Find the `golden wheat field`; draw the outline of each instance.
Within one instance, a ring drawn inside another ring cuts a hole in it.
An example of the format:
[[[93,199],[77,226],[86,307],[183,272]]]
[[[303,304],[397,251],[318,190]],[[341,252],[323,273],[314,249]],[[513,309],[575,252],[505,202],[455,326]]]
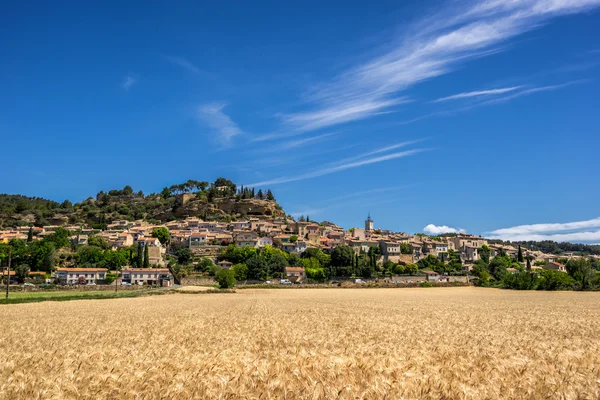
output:
[[[98,399],[213,398],[318,399],[322,398],[365,399],[500,399],[546,398],[597,399],[600,395],[600,293],[558,293],[518,292],[476,288],[426,288],[422,289],[322,289],[244,290],[227,294],[178,294],[129,299],[52,302],[0,306],[3,317],[0,322],[0,399]]]

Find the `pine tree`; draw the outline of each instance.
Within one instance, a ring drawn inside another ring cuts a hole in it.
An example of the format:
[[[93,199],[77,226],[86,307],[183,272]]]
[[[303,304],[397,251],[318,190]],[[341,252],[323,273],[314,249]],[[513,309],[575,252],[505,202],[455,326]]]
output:
[[[146,245],[145,244],[144,249],[143,267],[148,269],[150,265],[149,260],[149,254],[148,245]]]
[[[28,234],[27,241],[28,242],[32,242],[33,240],[33,227],[30,227]]]
[[[267,200],[271,200],[271,201],[275,200],[275,199],[270,189],[268,189],[267,192],[266,196]]]
[[[253,198],[254,200],[255,196],[255,188],[253,187],[251,191],[251,198]]]
[[[257,198],[261,200],[263,200],[264,196],[263,197],[263,193],[261,189],[260,188],[257,194]]]
[[[517,260],[518,262],[522,262],[524,261],[523,254],[520,244],[518,247],[518,253]]]

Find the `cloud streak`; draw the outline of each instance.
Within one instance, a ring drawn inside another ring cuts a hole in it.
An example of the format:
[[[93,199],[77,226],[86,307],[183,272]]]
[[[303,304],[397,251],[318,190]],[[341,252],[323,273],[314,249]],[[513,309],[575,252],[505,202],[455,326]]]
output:
[[[273,147],[274,148],[268,149],[271,151],[288,150],[306,146],[315,143],[333,139],[333,137],[339,133],[333,132],[329,133],[302,139],[292,140]]]
[[[201,70],[191,62],[187,59],[183,57],[171,56],[165,56],[166,60],[175,65],[195,74],[201,74],[204,72]]]
[[[262,182],[248,184],[245,186],[260,186],[273,185],[292,182],[299,181],[322,176],[346,170],[390,160],[411,156],[428,150],[429,149],[415,149],[390,154],[382,156],[369,158],[358,161],[327,167],[321,168],[308,173],[282,177]]]
[[[560,84],[536,87],[520,91],[516,93],[491,99],[476,99],[473,103],[457,108],[431,112],[414,118],[409,120],[398,122],[397,125],[405,125],[409,124],[433,117],[450,116],[458,114],[462,112],[468,111],[478,107],[502,103],[524,96],[537,93],[557,90],[581,83],[591,81],[589,80],[577,80]]]
[[[496,95],[514,91],[523,87],[521,86],[517,86],[513,87],[504,88],[485,90],[479,91],[465,92],[449,96],[440,98],[431,102],[433,103],[443,102],[445,101],[461,99],[468,98],[484,96]]]
[[[202,121],[210,126],[217,134],[216,140],[223,145],[229,145],[231,141],[235,136],[242,135],[243,131],[238,126],[228,115],[223,112],[226,104],[221,104],[213,103],[200,106],[198,110],[197,117]]]
[[[510,39],[542,25],[555,17],[587,11],[600,5],[600,0],[489,0],[478,2],[462,2],[456,10],[447,10],[430,19],[425,30],[416,30],[390,51],[342,73],[329,82],[318,85],[315,89],[306,94],[309,110],[283,115],[284,124],[298,131],[308,131],[367,118],[389,110],[393,107],[409,101],[401,92],[421,82],[449,73],[461,63],[499,51],[499,46]]]
[[[137,83],[137,79],[136,79],[130,75],[129,75],[127,76],[126,76],[122,84],[122,86],[125,91],[129,91],[132,86]]]

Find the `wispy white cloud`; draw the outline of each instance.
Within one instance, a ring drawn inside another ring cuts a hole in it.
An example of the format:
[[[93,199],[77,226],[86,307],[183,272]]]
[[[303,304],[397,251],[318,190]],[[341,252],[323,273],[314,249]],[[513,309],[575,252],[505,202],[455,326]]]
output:
[[[175,65],[185,69],[193,73],[197,74],[201,74],[204,72],[201,70],[189,60],[183,57],[173,56],[165,56],[166,59],[171,63]]]
[[[428,28],[408,35],[392,50],[340,74],[331,81],[320,85],[306,95],[308,102],[312,109],[282,116],[286,125],[299,131],[307,131],[371,117],[411,99],[399,93],[423,81],[449,73],[460,64],[477,57],[481,57],[497,51],[500,45],[517,36],[538,27],[555,17],[587,11],[600,5],[600,0],[487,0],[461,2],[459,6],[442,12],[427,21]]]
[[[124,79],[122,86],[124,90],[129,91],[129,90],[133,85],[137,83],[137,79],[130,75],[129,75],[124,78]]]
[[[464,229],[460,228],[455,228],[444,225],[440,225],[440,226],[432,224],[428,224],[428,225],[424,227],[423,231],[426,233],[433,235],[438,235],[448,233],[464,233],[465,231]]]
[[[243,134],[242,130],[238,126],[228,115],[223,112],[223,110],[226,104],[221,104],[213,103],[200,106],[197,115],[199,119],[207,124],[217,132],[217,141],[224,145],[228,145],[233,137]]]
[[[539,241],[544,240],[565,241],[569,242],[578,241],[591,241],[600,240],[600,230],[591,230],[589,229],[600,228],[600,217],[588,220],[564,223],[549,223],[541,224],[521,225],[508,228],[499,229],[489,232],[489,238],[515,241],[534,240]]]
[[[433,117],[452,116],[479,107],[506,102],[521,97],[537,93],[557,90],[585,82],[589,82],[591,80],[577,80],[554,85],[535,87],[504,96],[500,96],[490,99],[485,97],[481,99],[476,99],[473,103],[463,106],[457,108],[447,109],[439,111],[435,111],[419,116],[409,120],[398,122],[397,125],[404,125],[409,124]]]
[[[371,198],[367,201],[362,201],[365,199],[359,198],[355,198],[349,202],[344,202],[342,205],[338,204],[331,205],[331,202],[341,199],[339,198],[331,198],[325,202],[330,204],[330,205],[322,207],[306,207],[294,212],[290,213],[294,218],[303,215],[308,215],[310,216],[319,215],[326,211],[343,207],[347,209],[351,207],[355,209],[359,208],[363,209],[365,207],[369,206],[393,203],[397,203],[402,200],[398,198],[389,198]],[[371,191],[371,193],[375,193],[375,191]]]
[[[286,150],[293,149],[309,145],[315,143],[333,139],[339,132],[332,132],[330,133],[310,137],[302,139],[298,139],[285,142],[279,144],[269,149],[269,150],[274,151]]]
[[[306,208],[302,209],[299,211],[290,212],[289,216],[290,215],[295,218],[302,216],[318,215],[319,214],[324,211],[331,208],[332,207],[324,207],[322,208]]]
[[[502,88],[486,90],[466,92],[461,93],[445,97],[440,98],[432,101],[434,103],[447,101],[452,100],[468,98],[485,96],[496,95],[514,91],[523,87],[521,86],[513,86],[515,87]]]
[[[600,228],[600,217],[588,220],[564,223],[549,223],[539,224],[521,225],[513,227],[494,230],[489,233],[499,235],[506,234],[523,234],[542,233],[566,231],[594,228]]]
[[[486,105],[509,101],[516,98],[523,96],[541,92],[553,91],[574,85],[590,81],[588,80],[577,80],[560,84],[536,87],[529,89],[520,91],[516,93],[510,95],[492,99],[484,101],[477,105]]]
[[[330,167],[322,168],[316,170],[308,173],[282,177],[262,182],[249,184],[246,186],[260,186],[273,185],[298,181],[318,177],[353,168],[356,168],[367,165],[410,156],[422,152],[429,150],[427,149],[413,149],[415,150],[410,150],[362,160]]]
[[[353,161],[358,160],[374,155],[383,153],[401,148],[427,140],[427,138],[423,138],[425,139],[420,139],[402,142],[387,146],[371,151],[354,156],[342,159],[333,163],[333,165],[345,164]]]
[[[591,242],[600,240],[600,230],[595,231],[590,231],[566,233],[544,234],[535,234],[513,235],[497,235],[491,236],[489,238],[513,241],[545,241],[547,240],[559,242],[570,242],[574,243],[587,242]]]
[[[405,189],[412,185],[398,185],[400,186],[385,187],[381,188],[377,188],[363,191],[350,193],[345,195],[338,196],[328,199],[327,202],[329,202],[350,199],[360,197],[372,196],[374,194],[389,192]]]

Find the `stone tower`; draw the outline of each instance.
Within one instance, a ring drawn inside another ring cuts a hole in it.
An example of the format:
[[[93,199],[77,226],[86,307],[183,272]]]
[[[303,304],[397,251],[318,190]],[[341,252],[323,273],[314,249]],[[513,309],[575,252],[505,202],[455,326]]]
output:
[[[374,223],[370,216],[370,212],[368,216],[368,217],[365,221],[365,231],[373,231],[374,229]]]

